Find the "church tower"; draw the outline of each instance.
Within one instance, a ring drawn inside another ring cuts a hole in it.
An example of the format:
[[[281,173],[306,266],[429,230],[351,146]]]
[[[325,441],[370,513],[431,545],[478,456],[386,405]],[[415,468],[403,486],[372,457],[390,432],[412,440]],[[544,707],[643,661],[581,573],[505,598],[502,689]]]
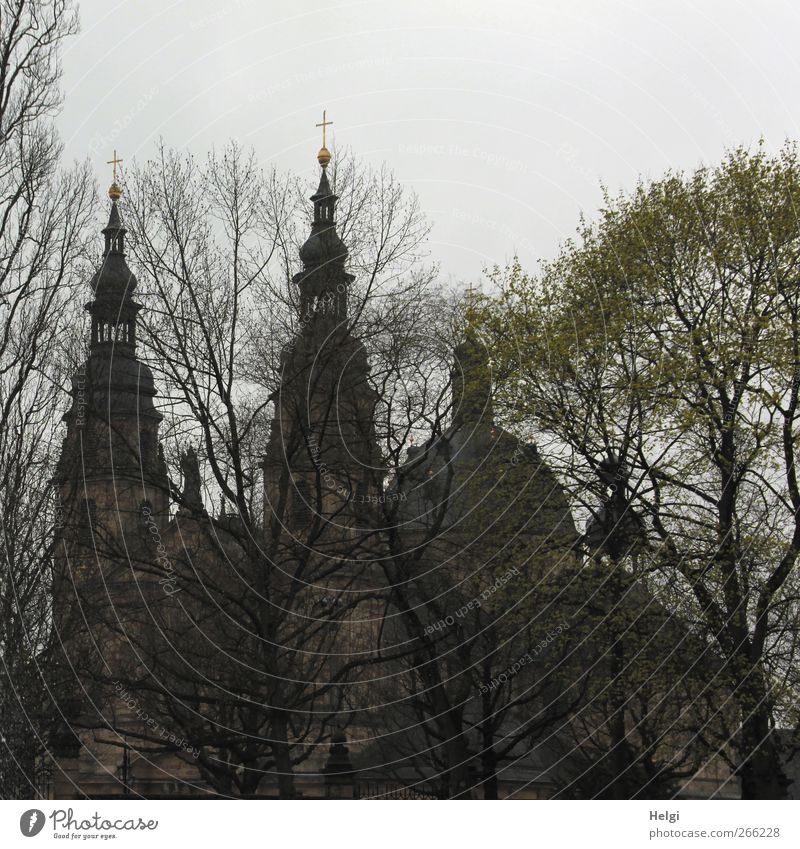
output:
[[[263,463],[266,549],[272,562],[273,603],[296,614],[286,619],[295,634],[287,637],[295,676],[320,683],[309,688],[309,697],[317,690],[324,691],[307,702],[319,716],[339,717],[334,721],[320,719],[323,735],[341,735],[343,724],[358,737],[368,736],[364,728],[370,717],[354,710],[354,705],[369,705],[368,685],[354,680],[354,673],[343,670],[353,658],[364,658],[377,645],[380,611],[374,599],[383,583],[381,568],[382,538],[380,499],[384,475],[374,424],[377,395],[370,384],[367,351],[354,332],[350,303],[354,278],[346,269],[348,250],[336,230],[337,198],[327,174],[331,156],[324,142],[317,158],[321,169],[318,188],[311,198],[314,210],[310,234],[300,250],[302,269],[291,278],[297,294],[297,330],[281,355],[281,381]],[[307,764],[308,769],[325,772],[324,749],[320,749]],[[343,673],[351,679],[348,687],[325,688],[324,681],[336,680]],[[303,629],[302,651],[298,651],[298,629]]]
[[[140,306],[133,298],[137,283],[125,260],[125,235],[118,204],[122,193],[115,177],[108,193],[111,202],[101,264],[90,281],[93,299],[85,306],[91,318],[87,358],[72,378],[71,403],[63,418],[67,429],[53,482],[57,509],[53,588],[55,637],[61,648],[54,691],[60,693],[58,728],[51,741],[56,763],[54,778],[59,797],[119,793],[119,765],[128,754],[118,730],[124,726],[127,709],[112,692],[115,678],[128,678],[137,665],[137,647],[146,628],[148,605],[158,602],[157,538],[169,520],[169,486],[158,434],[161,416],[154,403],[156,394],[152,372],[136,355],[136,323]]]
[[[377,396],[368,383],[369,367],[365,346],[353,335],[349,301],[354,276],[346,271],[348,252],[336,229],[337,195],[332,191],[327,170],[332,157],[324,143],[318,155],[321,172],[318,188],[311,198],[314,212],[310,235],[298,252],[304,268],[291,279],[297,288],[298,329],[294,338],[284,348],[281,361],[282,378],[263,467],[265,475],[265,526],[268,532],[280,529],[306,539],[310,528],[319,529],[321,524],[334,523],[340,527],[362,526],[370,515],[369,505],[380,490],[383,478],[374,427],[374,413]]]
[[[85,307],[91,317],[87,360],[72,379],[71,406],[64,416],[67,431],[56,476],[62,510],[79,504],[91,523],[93,513],[114,514],[117,530],[122,531],[133,522],[138,528],[143,505],[156,516],[165,512],[169,503],[166,467],[160,452],[157,430],[163,417],[153,404],[156,394],[152,372],[136,355],[136,321],[140,306],[133,297],[137,282],[125,259],[125,234],[118,205],[122,192],[115,179],[108,192],[111,202],[108,224],[102,231],[104,242],[102,261],[90,282],[93,298]]]

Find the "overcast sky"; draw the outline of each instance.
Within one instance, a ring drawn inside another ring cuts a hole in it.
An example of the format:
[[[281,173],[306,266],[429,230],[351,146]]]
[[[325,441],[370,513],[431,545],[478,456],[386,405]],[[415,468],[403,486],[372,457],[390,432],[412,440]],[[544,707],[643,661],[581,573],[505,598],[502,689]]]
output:
[[[113,147],[126,159],[150,157],[158,138],[199,155],[233,137],[254,147],[263,163],[294,169],[315,182],[319,132],[314,126],[326,107],[336,143],[375,163],[388,160],[398,177],[415,190],[434,225],[430,249],[446,272],[464,280],[478,277],[483,267],[508,260],[516,251],[526,265],[554,254],[560,241],[574,231],[581,210],[591,215],[601,201],[600,182],[615,190],[634,186],[636,178],[717,161],[727,146],[755,144],[762,135],[771,149],[798,135],[800,6],[788,0],[482,0],[371,0],[339,3],[322,0],[82,0],[82,33],[68,43],[64,57],[66,104],[59,121],[69,159],[89,156],[104,181]]]

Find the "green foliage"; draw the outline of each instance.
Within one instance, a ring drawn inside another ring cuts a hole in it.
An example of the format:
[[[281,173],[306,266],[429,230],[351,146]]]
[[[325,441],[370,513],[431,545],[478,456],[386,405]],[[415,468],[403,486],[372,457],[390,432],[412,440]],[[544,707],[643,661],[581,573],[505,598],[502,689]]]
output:
[[[586,223],[538,277],[527,275],[518,263],[491,273],[500,295],[481,304],[480,331],[490,337],[498,377],[495,406],[508,420],[533,429],[567,484],[579,513],[588,519],[609,494],[597,477],[598,462],[613,453],[622,458],[627,474],[612,489],[640,519],[648,544],[632,566],[650,573],[682,614],[701,621],[725,660],[727,685],[734,692],[744,722],[738,764],[747,793],[747,723],[752,720],[767,729],[794,699],[795,640],[785,635],[797,628],[795,563],[800,544],[800,495],[795,474],[800,376],[800,227],[800,163],[795,145],[789,144],[773,156],[764,149],[731,151],[719,166],[690,174],[672,173],[618,197],[608,197],[596,223]]]

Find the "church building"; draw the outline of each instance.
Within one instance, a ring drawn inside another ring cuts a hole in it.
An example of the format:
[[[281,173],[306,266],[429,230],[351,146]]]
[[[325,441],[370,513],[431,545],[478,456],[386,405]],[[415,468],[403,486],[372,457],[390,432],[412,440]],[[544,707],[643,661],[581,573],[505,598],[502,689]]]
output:
[[[90,282],[88,357],[73,376],[65,437],[53,481],[57,505],[53,616],[58,652],[51,685],[57,712],[48,736],[55,798],[347,797],[352,798],[547,797],[563,783],[563,755],[549,733],[564,724],[571,704],[550,698],[559,685],[533,660],[546,629],[533,632],[528,664],[506,647],[546,608],[543,589],[577,574],[577,532],[566,495],[538,449],[500,427],[493,409],[489,357],[468,325],[453,356],[452,413],[444,429],[408,451],[403,467],[389,471],[376,435],[377,391],[371,386],[368,350],[354,331],[347,247],[336,231],[337,199],[327,172],[332,157],[323,142],[310,234],[299,252],[297,332],[281,353],[281,382],[263,455],[263,525],[256,538],[222,510],[214,516],[204,503],[198,454],[188,445],[181,456],[181,482],[171,482],[159,432],[162,422],[155,376],[137,350],[137,280],[127,263],[119,184],[112,182],[102,261]],[[551,659],[573,657],[563,624],[552,619]]]

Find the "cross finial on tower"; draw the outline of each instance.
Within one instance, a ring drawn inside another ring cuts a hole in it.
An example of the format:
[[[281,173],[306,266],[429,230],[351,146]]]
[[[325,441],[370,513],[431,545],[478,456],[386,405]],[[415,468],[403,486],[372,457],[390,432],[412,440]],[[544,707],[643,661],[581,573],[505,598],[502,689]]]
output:
[[[316,124],[316,127],[321,127],[323,131],[323,140],[322,144],[323,148],[326,147],[326,130],[327,126],[332,125],[333,121],[326,121],[326,110],[323,110],[323,122]]]
[[[122,192],[117,183],[117,165],[121,163],[123,160],[117,157],[117,152],[114,148],[113,158],[105,164],[113,164],[113,179],[112,184],[108,191],[109,197],[115,201],[121,197]]]
[[[323,122],[316,124],[316,127],[321,127],[323,132],[322,148],[320,150],[318,154],[318,161],[324,170],[330,162],[331,156],[326,144],[326,127],[332,125],[333,121],[327,121],[326,114],[327,116],[326,110],[323,110]]]
[[[117,176],[117,165],[123,162],[124,160],[117,157],[117,152],[115,149],[113,153],[113,158],[106,163],[113,165],[113,182],[116,182]]]

